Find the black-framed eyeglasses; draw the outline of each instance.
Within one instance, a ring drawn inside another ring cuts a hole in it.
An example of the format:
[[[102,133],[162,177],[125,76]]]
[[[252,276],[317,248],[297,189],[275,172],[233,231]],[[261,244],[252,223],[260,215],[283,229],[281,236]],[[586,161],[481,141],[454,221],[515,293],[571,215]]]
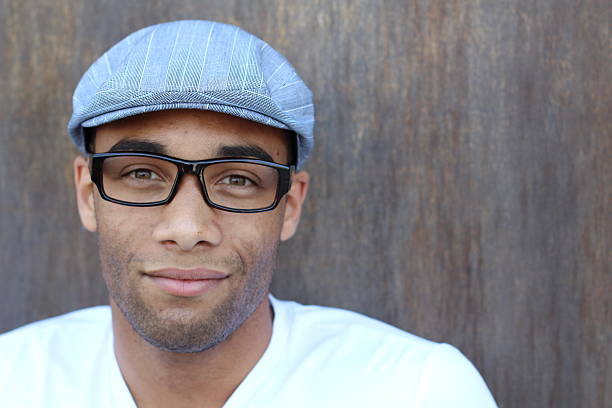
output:
[[[219,158],[195,161],[184,160],[165,155],[139,152],[91,153],[91,177],[102,198],[108,201],[126,206],[145,207],[164,205],[170,202],[175,195],[183,175],[192,174],[198,177],[201,183],[203,198],[209,206],[222,210],[239,213],[254,213],[272,210],[277,206],[281,198],[289,191],[291,184],[291,173],[294,167],[257,159],[243,158]]]

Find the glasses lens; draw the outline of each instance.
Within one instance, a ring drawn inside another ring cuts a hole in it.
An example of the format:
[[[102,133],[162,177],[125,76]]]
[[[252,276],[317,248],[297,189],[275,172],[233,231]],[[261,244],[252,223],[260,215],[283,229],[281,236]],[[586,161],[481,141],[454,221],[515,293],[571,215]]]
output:
[[[211,164],[205,168],[202,175],[209,199],[215,204],[234,209],[245,210],[261,209],[271,206],[275,201],[279,177],[278,169],[264,165],[252,163],[228,162]]]
[[[118,200],[133,203],[152,203],[166,199],[171,192],[178,170],[174,164],[160,159],[138,156],[117,156],[104,159],[102,170],[104,190],[109,197]]]

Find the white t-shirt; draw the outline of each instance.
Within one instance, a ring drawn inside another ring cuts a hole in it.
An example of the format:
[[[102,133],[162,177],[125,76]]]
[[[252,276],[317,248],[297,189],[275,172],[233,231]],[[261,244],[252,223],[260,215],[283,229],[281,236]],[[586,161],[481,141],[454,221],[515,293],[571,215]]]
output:
[[[444,407],[487,408],[496,406],[486,385],[474,366],[456,349],[449,345],[434,343],[357,313],[331,308],[301,305],[294,302],[280,301],[271,297],[274,312],[273,333],[270,343],[262,357],[225,404],[223,408],[294,408],[351,407],[437,408]],[[136,407],[114,356],[110,308],[105,305],[77,311],[24,326],[0,336],[0,406],[15,408],[57,407],[61,408]]]

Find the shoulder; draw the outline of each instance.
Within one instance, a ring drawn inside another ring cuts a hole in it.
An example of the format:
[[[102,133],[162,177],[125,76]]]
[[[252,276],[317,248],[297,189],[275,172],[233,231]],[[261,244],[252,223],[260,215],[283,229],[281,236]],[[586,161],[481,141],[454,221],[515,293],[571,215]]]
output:
[[[313,368],[310,374],[318,379],[333,378],[334,394],[340,390],[343,384],[347,391],[357,395],[357,400],[364,401],[371,397],[371,402],[378,404],[382,401],[400,406],[463,407],[496,407],[487,387],[479,373],[467,358],[453,346],[428,340],[364,315],[341,309],[318,306],[306,306],[294,302],[280,301],[272,298],[273,308],[281,313],[291,332],[284,359],[302,358],[297,364]]]
[[[496,404],[483,378],[473,364],[456,348],[447,344],[440,344],[429,356],[423,368],[415,401],[417,406],[438,407],[452,406],[457,407],[496,407]]]
[[[106,330],[110,324],[110,308],[107,306],[97,306],[79,310],[62,315],[31,323],[0,335],[0,353],[6,352],[7,346],[18,346],[18,350],[25,347],[48,346],[61,346],[67,342],[74,346],[74,342],[85,336],[97,335],[101,331]]]
[[[307,339],[314,341],[319,341],[323,339],[330,341],[338,340],[346,344],[351,344],[360,349],[371,347],[379,348],[386,346],[402,351],[407,350],[430,353],[438,344],[400,329],[383,322],[352,311],[330,307],[311,305],[304,305],[290,301],[283,301],[272,298],[272,302],[275,312],[282,311],[284,317],[291,329],[294,337],[302,338],[301,334]]]
[[[0,354],[5,363],[3,367],[12,366],[23,366],[35,359],[41,365],[45,360],[62,356],[74,356],[93,348],[100,344],[106,336],[111,335],[111,325],[110,308],[106,306],[96,306],[31,323],[0,335]],[[0,373],[6,372],[3,369]]]
[[[76,397],[75,391],[86,384],[89,377],[82,373],[97,372],[112,351],[112,328],[109,306],[97,306],[32,323],[0,335],[0,359],[3,363],[0,367],[0,393],[3,397],[0,404],[7,402],[6,398],[20,406],[26,401],[32,402],[32,406],[38,406],[32,401],[39,397],[51,398],[67,392]]]

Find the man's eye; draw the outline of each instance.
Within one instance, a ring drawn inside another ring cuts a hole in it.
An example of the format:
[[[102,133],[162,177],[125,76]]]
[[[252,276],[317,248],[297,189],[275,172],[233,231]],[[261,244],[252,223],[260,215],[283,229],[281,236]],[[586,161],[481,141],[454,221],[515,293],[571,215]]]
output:
[[[223,184],[233,186],[237,186],[244,187],[254,185],[254,184],[251,180],[246,177],[238,175],[231,175],[226,177],[219,181],[219,184]]]
[[[161,180],[161,179],[156,173],[151,170],[145,169],[136,169],[124,174],[124,177],[127,177],[140,180]]]

